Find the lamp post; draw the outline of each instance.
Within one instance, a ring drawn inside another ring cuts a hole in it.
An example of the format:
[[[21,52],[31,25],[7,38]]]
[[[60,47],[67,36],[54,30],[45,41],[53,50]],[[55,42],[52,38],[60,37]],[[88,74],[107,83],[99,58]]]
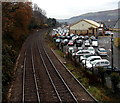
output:
[[[113,70],[113,33],[111,33],[111,60],[112,72]]]

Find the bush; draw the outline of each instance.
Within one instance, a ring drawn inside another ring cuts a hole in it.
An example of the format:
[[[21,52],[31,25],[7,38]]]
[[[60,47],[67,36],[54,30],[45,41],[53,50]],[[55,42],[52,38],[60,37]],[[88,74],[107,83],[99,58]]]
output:
[[[120,48],[120,37],[116,38],[114,40],[114,45],[119,48]]]
[[[119,91],[119,90],[118,86],[117,86],[120,81],[120,77],[119,74],[115,73],[112,73],[111,76],[111,78],[113,89],[115,93]]]

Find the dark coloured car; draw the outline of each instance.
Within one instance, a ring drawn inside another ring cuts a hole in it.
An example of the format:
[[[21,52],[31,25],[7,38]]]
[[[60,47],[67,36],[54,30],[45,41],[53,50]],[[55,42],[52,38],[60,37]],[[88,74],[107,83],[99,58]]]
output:
[[[83,43],[83,41],[81,40],[76,40],[76,47],[81,47]]]
[[[88,40],[89,38],[89,36],[85,36],[84,39],[84,40]]]
[[[95,36],[91,36],[90,39],[93,40],[97,38]]]

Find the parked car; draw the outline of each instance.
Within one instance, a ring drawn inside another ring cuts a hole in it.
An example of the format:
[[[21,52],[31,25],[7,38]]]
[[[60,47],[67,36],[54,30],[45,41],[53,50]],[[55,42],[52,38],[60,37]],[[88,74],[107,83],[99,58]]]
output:
[[[107,50],[106,52],[105,48],[98,48],[96,51],[98,55],[103,56],[107,56]]]
[[[81,40],[76,40],[76,47],[81,47],[83,43],[83,41]]]
[[[68,41],[69,40],[73,38],[71,36],[67,36]]]
[[[99,56],[91,56],[85,60],[82,61],[82,63],[83,65],[88,64],[95,60],[98,60],[103,59]]]
[[[79,36],[79,39],[84,39],[84,36]]]
[[[68,42],[68,46],[74,46],[74,42],[75,41],[71,40]]]
[[[94,47],[98,47],[98,41],[99,40],[95,39],[93,40],[92,41],[92,46]]]
[[[60,43],[61,41],[61,39],[56,39],[55,41],[56,43]]]
[[[90,54],[95,54],[95,49],[92,47],[88,47],[87,51],[88,50],[92,53]]]
[[[87,50],[80,50],[72,54],[72,56],[77,56],[78,57],[84,55],[89,54],[91,53]]]
[[[71,54],[74,52],[74,48],[73,47],[69,47],[67,52],[65,53],[68,54],[68,53]]]
[[[85,36],[84,39],[84,40],[88,40],[89,38],[89,36]]]
[[[97,38],[95,36],[91,36],[90,39],[93,40]]]
[[[86,55],[80,56],[79,59],[80,63],[82,60],[85,60],[90,57],[92,56],[96,56],[92,54],[88,54]]]
[[[90,44],[89,40],[86,40],[84,45],[87,47],[91,45]]]
[[[114,34],[110,31],[105,31],[105,35],[109,35]]]
[[[82,50],[83,50],[83,47],[77,47],[77,51]]]
[[[101,59],[99,60],[95,60],[90,63],[88,63],[86,64],[86,68],[90,69],[90,68],[94,67],[92,68],[101,67],[105,67],[110,65],[110,62],[106,59]]]
[[[61,42],[64,46],[68,44],[69,40],[68,39],[65,39]]]

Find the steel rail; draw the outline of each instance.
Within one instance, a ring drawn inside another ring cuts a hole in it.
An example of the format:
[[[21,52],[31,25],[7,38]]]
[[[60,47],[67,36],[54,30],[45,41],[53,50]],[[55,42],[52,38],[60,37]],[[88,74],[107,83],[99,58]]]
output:
[[[37,44],[39,55],[40,53],[40,56],[44,66],[48,76],[55,91],[60,102],[62,103],[61,97],[60,96],[58,92],[56,87],[55,86],[50,74],[48,70],[44,60],[41,53],[39,48]]]
[[[23,88],[22,86],[23,91],[22,94],[23,92],[22,98],[22,102],[24,103],[24,98],[25,100],[24,96],[25,98],[25,87],[24,89],[25,81],[25,68],[26,64],[25,66],[26,62],[26,52],[25,50],[25,55],[23,67]]]
[[[35,84],[37,95],[38,102],[40,103],[40,98],[38,86],[36,77],[35,73],[36,74],[34,63],[33,57],[32,46],[31,48],[31,52],[32,60],[32,64],[33,74],[34,76]]]

